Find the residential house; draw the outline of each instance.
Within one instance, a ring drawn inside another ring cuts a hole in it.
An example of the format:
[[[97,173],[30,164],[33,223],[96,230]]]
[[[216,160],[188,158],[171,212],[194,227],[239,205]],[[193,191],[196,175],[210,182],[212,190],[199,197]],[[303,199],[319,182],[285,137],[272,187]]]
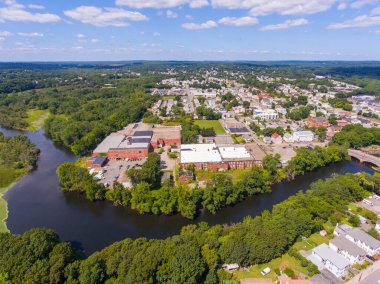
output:
[[[355,228],[349,231],[348,231],[345,237],[349,240],[354,243],[358,246],[366,251],[368,255],[373,256],[380,252],[380,241],[371,236],[360,229],[359,228]]]
[[[277,133],[273,133],[271,137],[271,140],[273,144],[280,144],[282,143],[282,139],[281,135],[280,135]]]
[[[313,132],[309,131],[297,131],[293,133],[294,141],[297,142],[312,142],[314,140],[314,136]]]
[[[307,258],[316,265],[320,270],[325,268],[335,275],[335,276],[339,278],[346,275],[350,266],[350,262],[341,255],[336,252],[323,243],[319,246],[313,249],[311,255]]]
[[[362,264],[366,256],[366,251],[359,247],[357,245],[345,238],[345,236],[341,236],[335,238],[330,241],[329,246],[332,249],[343,256],[349,261],[351,265],[357,263]]]

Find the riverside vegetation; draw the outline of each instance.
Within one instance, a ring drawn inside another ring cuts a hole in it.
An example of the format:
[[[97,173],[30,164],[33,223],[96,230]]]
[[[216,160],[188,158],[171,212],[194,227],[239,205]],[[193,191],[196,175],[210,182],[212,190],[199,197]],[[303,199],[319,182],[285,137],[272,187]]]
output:
[[[324,181],[320,180],[311,185],[311,189],[304,193],[301,192],[274,206],[272,212],[264,211],[261,216],[246,218],[243,222],[230,226],[218,225],[211,227],[204,223],[183,227],[180,234],[163,240],[142,238],[134,240],[128,239],[115,243],[85,258],[69,243],[60,242],[58,235],[49,229],[33,229],[21,235],[14,235],[7,233],[0,234],[0,278],[3,283],[78,283],[82,284],[107,283],[220,283],[232,276],[219,268],[221,263],[236,263],[245,267],[256,264],[266,263],[286,253],[301,236],[308,236],[322,229],[326,222],[334,224],[336,214],[346,214],[348,204],[365,198],[372,191],[380,194],[380,174],[369,175],[365,173],[338,175]],[[313,265],[301,257],[301,263],[306,266],[311,275],[317,271]]]
[[[39,151],[34,144],[31,143],[28,138],[22,135],[17,135],[13,137],[7,137],[0,131],[0,232],[8,231],[7,230],[5,223],[8,213],[6,201],[1,196],[6,192],[10,185],[22,176],[33,169],[36,165],[37,160],[39,155]]]
[[[133,184],[133,189],[124,189],[121,184],[115,183],[112,189],[108,189],[94,181],[86,169],[80,167],[73,163],[64,163],[56,170],[63,190],[84,192],[87,198],[92,201],[106,199],[123,206],[129,206],[141,213],[148,213],[169,215],[179,213],[186,218],[193,219],[200,209],[204,208],[214,214],[221,209],[235,204],[252,195],[269,192],[272,184],[277,183],[286,178],[290,179],[331,163],[338,162],[348,158],[345,148],[338,146],[330,146],[325,148],[317,147],[313,149],[299,148],[296,156],[292,158],[287,166],[283,168],[278,168],[280,156],[267,155],[263,161],[263,167],[255,166],[247,172],[239,180],[234,181],[228,173],[216,173],[208,180],[205,188],[196,187],[192,189],[187,185],[180,185],[174,186],[172,182],[165,182],[161,184],[160,158],[157,153],[150,153],[146,162],[141,169],[132,169],[127,172]]]

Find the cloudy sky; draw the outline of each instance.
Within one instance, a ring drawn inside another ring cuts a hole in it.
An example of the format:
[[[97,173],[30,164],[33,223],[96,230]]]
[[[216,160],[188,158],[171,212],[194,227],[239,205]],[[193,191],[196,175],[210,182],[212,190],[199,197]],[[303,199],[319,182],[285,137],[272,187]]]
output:
[[[151,59],[156,60],[358,60],[380,60],[380,0],[187,0],[29,0],[0,0],[0,61],[20,61],[121,60]]]

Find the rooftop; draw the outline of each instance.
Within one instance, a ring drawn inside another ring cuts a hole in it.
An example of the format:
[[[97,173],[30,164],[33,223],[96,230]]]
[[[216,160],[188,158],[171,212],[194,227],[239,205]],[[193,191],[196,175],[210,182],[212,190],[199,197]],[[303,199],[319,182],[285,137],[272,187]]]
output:
[[[334,251],[325,244],[324,243],[319,246],[313,249],[314,252],[323,259],[327,260],[333,264],[340,269],[344,269],[346,267],[350,265],[349,261],[347,260],[341,255]]]
[[[103,140],[96,148],[94,151],[94,153],[106,153],[112,148],[118,148],[119,146],[125,138],[125,136],[121,134],[112,134],[114,135],[110,135]]]
[[[359,240],[369,246],[373,249],[377,249],[380,248],[380,241],[376,239],[368,234],[364,232],[360,229],[359,228],[355,228],[347,232],[347,234],[355,239]]]
[[[347,239],[343,236],[339,236],[331,240],[330,243],[336,246],[339,250],[343,250],[348,252],[350,255],[357,256],[365,256],[366,254],[366,252],[362,249],[356,245],[352,242]]]
[[[222,159],[217,147],[215,144],[185,144],[181,145],[181,163],[202,163],[213,162],[215,163],[222,162]]]
[[[241,159],[252,158],[250,154],[247,150],[245,146],[218,146],[220,154],[223,159]]]

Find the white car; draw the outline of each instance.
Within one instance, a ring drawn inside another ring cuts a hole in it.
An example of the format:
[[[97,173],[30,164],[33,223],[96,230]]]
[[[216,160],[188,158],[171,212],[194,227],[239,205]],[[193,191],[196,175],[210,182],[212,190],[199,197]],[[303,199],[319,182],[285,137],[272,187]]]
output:
[[[270,273],[271,271],[272,270],[268,267],[264,268],[261,272],[261,275],[265,276],[266,275]]]

